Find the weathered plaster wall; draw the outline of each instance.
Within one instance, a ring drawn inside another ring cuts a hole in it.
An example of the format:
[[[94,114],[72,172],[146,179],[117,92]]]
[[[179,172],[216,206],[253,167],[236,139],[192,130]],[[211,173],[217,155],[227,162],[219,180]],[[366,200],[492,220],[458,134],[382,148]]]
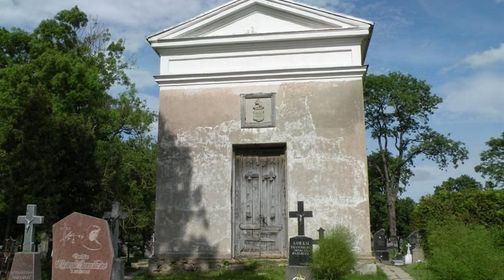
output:
[[[233,144],[264,143],[287,143],[287,189],[288,211],[296,210],[296,201],[305,200],[305,209],[313,211],[314,217],[306,220],[306,234],[317,239],[319,226],[328,229],[340,224],[347,225],[357,236],[357,252],[363,256],[371,256],[364,125],[362,90],[362,81],[358,79],[342,79],[333,81],[271,83],[198,88],[161,89],[160,98],[160,112],[158,178],[156,212],[156,256],[173,255],[226,258],[231,257],[232,240],[231,213]],[[240,114],[240,94],[276,92],[276,128],[241,129]],[[297,234],[296,219],[289,219],[289,237]]]

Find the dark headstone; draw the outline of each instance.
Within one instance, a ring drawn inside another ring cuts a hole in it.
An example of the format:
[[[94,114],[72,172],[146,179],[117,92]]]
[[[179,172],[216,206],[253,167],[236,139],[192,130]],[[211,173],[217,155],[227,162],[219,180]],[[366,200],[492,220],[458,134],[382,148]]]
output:
[[[400,250],[400,242],[401,242],[399,237],[395,236],[390,236],[387,243],[387,247],[390,249],[393,249]]]
[[[387,243],[387,239],[384,228],[379,230],[373,236],[373,248],[375,257],[379,260],[389,260],[389,256]]]
[[[8,280],[41,280],[40,254],[31,252],[19,252],[15,254],[11,269],[9,275]]]
[[[311,259],[313,247],[313,239],[305,236],[297,236],[290,238],[289,243],[289,265],[300,266],[307,266]]]
[[[105,220],[75,212],[53,225],[53,243],[52,280],[86,280],[90,279],[95,280],[111,280],[111,275],[114,255],[109,228]]]
[[[408,242],[411,246],[412,251],[414,249],[418,246],[420,245],[420,241],[421,239],[419,231],[418,230],[413,232],[406,238],[406,242]]]
[[[297,201],[297,211],[293,211],[289,212],[289,218],[297,218],[298,224],[298,236],[289,239],[289,264],[286,270],[286,280],[312,280],[314,278],[308,266],[311,260],[314,242],[312,238],[304,236],[304,218],[309,217],[313,217],[312,211],[304,211],[304,205],[303,201]],[[319,236],[321,232],[319,229]],[[322,237],[323,235],[323,229],[322,231]]]

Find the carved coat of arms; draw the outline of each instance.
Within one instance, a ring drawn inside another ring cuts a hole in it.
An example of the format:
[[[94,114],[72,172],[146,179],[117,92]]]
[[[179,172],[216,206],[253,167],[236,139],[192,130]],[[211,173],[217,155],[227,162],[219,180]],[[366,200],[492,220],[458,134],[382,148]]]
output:
[[[264,121],[264,117],[265,117],[264,113],[265,113],[264,107],[259,99],[256,99],[256,100],[252,109],[253,119],[256,122],[260,122]]]

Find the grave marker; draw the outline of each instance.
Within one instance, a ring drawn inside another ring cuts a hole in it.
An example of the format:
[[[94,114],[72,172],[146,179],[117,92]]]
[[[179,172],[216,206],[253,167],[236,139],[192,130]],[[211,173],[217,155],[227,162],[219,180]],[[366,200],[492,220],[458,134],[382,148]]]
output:
[[[35,225],[43,223],[43,216],[37,216],[37,206],[34,204],[28,204],[27,207],[26,215],[17,217],[17,224],[25,224],[23,247],[23,252],[19,252],[15,254],[8,279],[11,280],[37,280],[41,279],[40,253],[33,252],[34,248]]]
[[[23,246],[23,252],[33,252],[34,248],[34,226],[38,224],[42,224],[44,216],[36,216],[37,206],[34,204],[27,204],[27,210],[26,215],[22,216],[18,216],[17,221],[18,224],[24,224],[25,228]]]
[[[375,257],[380,261],[387,260],[389,260],[389,255],[387,245],[387,239],[384,228],[379,230],[373,236],[373,248]]]
[[[297,201],[297,211],[289,211],[289,218],[297,218],[298,224],[298,235],[289,239],[289,258],[288,262],[289,266],[287,267],[286,276],[286,280],[299,279],[307,279],[305,280],[314,279],[308,266],[311,260],[313,248],[313,239],[304,235],[304,218],[313,217],[312,211],[304,211],[304,201]]]
[[[111,276],[114,252],[112,247],[110,233],[108,225],[105,220],[75,212],[53,225],[53,243],[52,280],[86,280],[90,279],[97,280],[110,280]]]
[[[304,211],[304,202],[302,201],[298,201],[297,204],[298,210],[296,211],[290,211],[289,213],[289,217],[292,218],[297,218],[298,220],[298,236],[304,236],[304,218],[313,217],[312,211]]]
[[[112,232],[112,243],[114,254],[114,259],[112,275],[112,280],[119,280],[124,279],[124,261],[120,258],[119,247],[119,237],[120,231],[119,224],[120,220],[127,218],[127,213],[122,212],[119,201],[114,201],[112,205],[112,211],[104,213],[104,219],[108,220],[111,232]]]
[[[406,246],[407,248],[407,254],[405,256],[404,262],[406,265],[411,264],[412,264],[412,260],[411,247],[412,247],[408,242]]]

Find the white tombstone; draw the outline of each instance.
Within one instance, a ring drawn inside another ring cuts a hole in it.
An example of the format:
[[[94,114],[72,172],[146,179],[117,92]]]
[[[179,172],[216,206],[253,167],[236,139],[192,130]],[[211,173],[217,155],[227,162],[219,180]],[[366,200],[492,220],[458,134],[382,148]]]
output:
[[[405,257],[405,263],[406,265],[411,264],[412,264],[412,257],[411,250],[411,246],[408,242],[407,245],[407,253]]]

